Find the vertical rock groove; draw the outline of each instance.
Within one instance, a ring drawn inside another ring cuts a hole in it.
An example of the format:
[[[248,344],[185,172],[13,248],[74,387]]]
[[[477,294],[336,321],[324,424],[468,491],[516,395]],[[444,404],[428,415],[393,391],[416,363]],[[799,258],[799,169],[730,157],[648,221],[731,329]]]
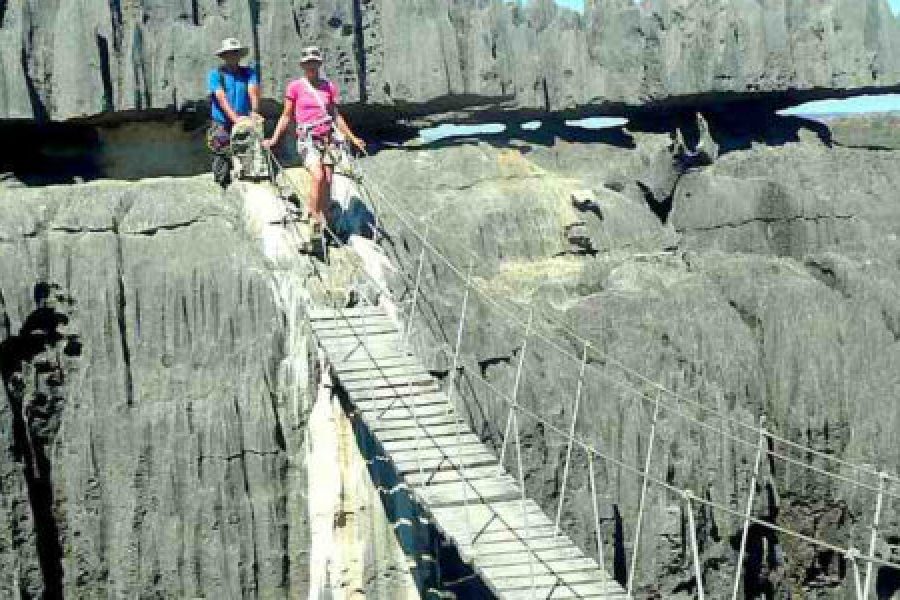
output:
[[[81,348],[78,336],[67,331],[70,321],[69,311],[74,302],[57,285],[41,282],[34,286],[35,309],[28,314],[18,334],[9,336],[0,343],[0,372],[12,419],[12,444],[14,457],[21,465],[32,520],[33,536],[41,577],[41,599],[52,600],[63,599],[63,555],[61,534],[51,473],[53,467],[48,453],[59,429],[65,402],[65,387],[67,376],[67,359],[80,356]],[[22,597],[31,597],[32,590],[22,590]]]
[[[359,103],[366,103],[368,98],[367,89],[367,71],[368,71],[366,50],[365,45],[365,36],[361,4],[361,0],[353,0],[354,35],[355,39],[354,46],[358,71],[359,99]]]
[[[134,389],[130,347],[128,340],[126,304],[126,288],[125,283],[123,242],[120,227],[121,223],[117,218],[114,222],[116,241],[116,315],[119,337],[122,351],[124,368],[124,381],[126,400],[126,405],[130,407],[134,405]]]

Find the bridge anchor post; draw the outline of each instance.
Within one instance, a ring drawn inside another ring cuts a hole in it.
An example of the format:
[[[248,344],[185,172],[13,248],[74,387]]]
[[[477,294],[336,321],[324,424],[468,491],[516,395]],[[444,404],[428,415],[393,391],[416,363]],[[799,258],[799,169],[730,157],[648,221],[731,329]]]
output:
[[[688,518],[688,525],[692,556],[693,567],[697,584],[697,594],[698,600],[705,600],[702,571],[699,555],[699,551],[696,532],[696,526],[693,511],[694,510],[692,501],[693,495],[691,491],[686,490],[682,493],[684,500]]]
[[[635,530],[631,561],[631,567],[629,571],[628,578],[627,592],[629,597],[633,596],[641,532],[649,480],[649,474],[657,429],[657,425],[660,409],[660,399],[661,391],[658,391],[656,397],[650,435],[644,468],[642,474],[642,485],[639,504],[638,516]]]
[[[883,504],[885,486],[887,474],[883,472],[879,472],[879,484],[870,537],[868,553],[868,557],[874,557],[876,552],[877,538],[880,525],[880,521]],[[871,560],[867,562],[864,586],[864,593],[863,598],[868,598],[871,587],[871,583],[873,571],[873,564]]]
[[[755,500],[755,495],[765,442],[768,434],[765,428],[766,416],[760,416],[759,434],[755,459],[753,471],[748,492],[748,498],[744,514],[743,526],[735,577],[733,587],[732,600],[737,600],[741,582],[748,538],[750,521]]]

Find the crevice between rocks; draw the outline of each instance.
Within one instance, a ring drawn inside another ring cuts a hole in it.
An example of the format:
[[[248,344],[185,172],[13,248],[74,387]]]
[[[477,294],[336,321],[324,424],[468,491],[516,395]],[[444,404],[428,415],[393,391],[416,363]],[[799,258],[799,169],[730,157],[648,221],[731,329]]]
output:
[[[799,221],[816,222],[831,220],[851,220],[856,218],[856,215],[814,215],[808,216],[802,215],[798,215],[786,217],[757,217],[736,222],[730,223],[723,223],[715,225],[675,229],[678,233],[693,232],[705,232],[723,229],[731,229],[741,227],[755,223],[772,224],[786,223]]]
[[[248,509],[250,521],[250,539],[249,541],[252,552],[252,562],[251,566],[252,574],[252,587],[254,594],[258,594],[259,590],[259,563],[255,508],[252,499],[252,495],[250,483],[250,479],[247,468],[246,457],[249,454],[263,455],[259,452],[249,451],[244,447],[243,426],[243,420],[237,395],[233,399],[233,405],[237,422],[238,429],[241,433],[240,463],[243,489],[248,505]]]
[[[116,293],[116,313],[119,336],[123,356],[126,405],[130,407],[134,406],[134,390],[130,348],[128,340],[126,295],[123,240],[119,232],[121,219],[130,207],[123,205],[119,209],[120,215],[115,216],[113,229],[116,236],[116,282],[117,286]]]
[[[364,104],[368,101],[367,86],[367,77],[368,73],[367,58],[365,46],[361,0],[353,0],[354,38],[354,47],[356,58],[358,73],[358,86],[359,102]]]
[[[144,229],[131,231],[123,231],[115,226],[111,227],[91,228],[57,227],[36,230],[22,233],[20,238],[0,238],[0,244],[16,244],[21,238],[34,239],[49,234],[81,235],[100,234],[111,234],[119,236],[146,236],[151,237],[165,231],[174,231],[209,221],[205,216],[185,221],[167,224],[158,225]]]

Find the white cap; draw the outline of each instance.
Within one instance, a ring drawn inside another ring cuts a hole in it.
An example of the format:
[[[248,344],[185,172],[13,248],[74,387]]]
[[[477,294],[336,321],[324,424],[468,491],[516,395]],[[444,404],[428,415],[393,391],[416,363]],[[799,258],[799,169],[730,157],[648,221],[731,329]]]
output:
[[[301,64],[309,62],[317,62],[322,63],[323,61],[322,53],[321,49],[315,46],[311,46],[303,49],[300,61]]]
[[[248,55],[248,48],[241,43],[237,38],[227,38],[222,41],[222,47],[214,53],[219,56],[229,52],[239,52],[242,57]]]

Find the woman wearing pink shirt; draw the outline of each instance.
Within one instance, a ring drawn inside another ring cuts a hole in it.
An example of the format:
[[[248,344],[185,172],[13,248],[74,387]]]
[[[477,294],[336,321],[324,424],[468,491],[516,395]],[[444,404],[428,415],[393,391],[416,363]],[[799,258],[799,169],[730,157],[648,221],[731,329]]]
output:
[[[320,48],[315,47],[305,48],[300,62],[306,76],[289,83],[285,93],[284,109],[272,137],[264,142],[264,146],[270,148],[278,143],[293,118],[297,125],[298,150],[303,166],[310,172],[312,183],[308,210],[318,227],[324,225],[326,203],[330,196],[330,188],[334,167],[338,157],[334,136],[335,129],[360,150],[365,150],[365,143],[355,135],[337,109],[339,102],[339,91],[334,83],[319,76],[323,61]]]

